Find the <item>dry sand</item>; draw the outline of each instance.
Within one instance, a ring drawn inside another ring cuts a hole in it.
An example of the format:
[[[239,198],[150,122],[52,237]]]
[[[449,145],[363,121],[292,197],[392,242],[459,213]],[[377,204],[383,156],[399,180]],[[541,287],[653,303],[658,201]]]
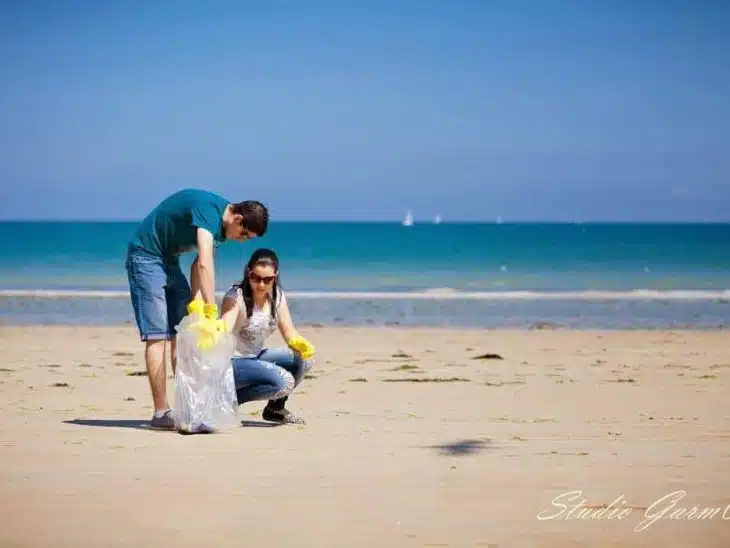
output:
[[[0,546],[85,547],[117,546],[334,547],[524,547],[730,547],[730,339],[726,332],[518,332],[388,328],[303,328],[320,351],[314,371],[291,399],[291,408],[308,419],[308,425],[272,427],[260,420],[261,403],[241,407],[242,426],[221,434],[188,436],[145,429],[151,410],[147,378],[130,374],[143,370],[142,349],[133,328],[0,327],[3,358],[0,367],[0,504],[2,511]],[[615,502],[625,513],[582,519],[564,514],[539,521],[562,510],[552,500],[576,490],[592,509]],[[483,353],[497,353],[504,359],[473,359]],[[663,497],[679,491],[686,494],[674,502]]]

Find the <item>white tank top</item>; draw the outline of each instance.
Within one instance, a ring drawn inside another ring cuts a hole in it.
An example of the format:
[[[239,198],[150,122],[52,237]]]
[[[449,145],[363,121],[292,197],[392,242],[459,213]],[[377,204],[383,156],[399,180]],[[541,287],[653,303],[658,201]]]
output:
[[[277,329],[277,320],[272,317],[270,309],[270,300],[260,309],[255,304],[250,319],[246,314],[246,309],[241,289],[233,286],[226,293],[224,298],[235,299],[240,309],[231,333],[236,336],[236,346],[234,357],[256,357],[265,347],[266,339]],[[283,293],[280,288],[277,294],[277,314],[283,298]]]

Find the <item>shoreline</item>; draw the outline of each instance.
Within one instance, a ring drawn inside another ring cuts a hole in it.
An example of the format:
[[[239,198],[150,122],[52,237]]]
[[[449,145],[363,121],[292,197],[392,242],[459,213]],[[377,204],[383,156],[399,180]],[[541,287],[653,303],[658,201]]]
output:
[[[591,301],[650,301],[654,300],[709,301],[730,299],[730,288],[703,289],[697,288],[665,288],[633,287],[618,289],[577,288],[573,289],[540,289],[528,288],[492,290],[469,290],[446,287],[431,287],[398,290],[352,291],[316,289],[296,290],[286,290],[287,295],[293,299],[319,299],[324,298],[358,300],[383,299],[404,300],[490,300],[501,301],[524,300]],[[59,299],[127,299],[131,296],[127,289],[58,289],[31,288],[1,288],[0,298]],[[216,298],[222,298],[226,290],[216,290]]]
[[[495,299],[420,298],[404,299],[323,298],[290,298],[290,309],[295,322],[300,325],[353,326],[410,326],[467,329],[521,329],[530,330],[542,327],[564,329],[608,329],[613,330],[664,329],[716,330],[730,328],[730,301],[722,299],[707,300],[686,298],[609,300],[591,299],[566,300],[541,298]],[[0,297],[0,323],[27,325],[100,325],[119,326],[135,322],[129,298],[41,297]]]

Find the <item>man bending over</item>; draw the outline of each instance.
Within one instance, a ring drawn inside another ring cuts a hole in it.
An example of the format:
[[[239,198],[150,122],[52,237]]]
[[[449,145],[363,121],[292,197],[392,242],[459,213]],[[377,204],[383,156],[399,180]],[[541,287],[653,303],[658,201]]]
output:
[[[244,241],[265,234],[268,226],[268,212],[266,207],[258,201],[247,201],[232,203],[217,194],[197,189],[186,189],[173,194],[161,202],[140,224],[128,246],[126,265],[133,309],[141,339],[145,344],[145,360],[155,410],[151,422],[153,428],[174,429],[174,422],[166,393],[166,341],[170,341],[170,357],[174,373],[176,365],[175,328],[185,316],[190,302],[196,310],[204,307],[205,317],[214,321],[218,315],[215,297],[214,248],[227,241]],[[191,266],[190,285],[180,267],[180,254],[196,249],[199,254]]]

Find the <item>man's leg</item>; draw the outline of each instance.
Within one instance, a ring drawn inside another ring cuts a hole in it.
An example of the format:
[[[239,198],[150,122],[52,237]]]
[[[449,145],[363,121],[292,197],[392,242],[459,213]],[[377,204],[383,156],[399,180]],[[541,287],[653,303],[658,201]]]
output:
[[[155,411],[152,421],[153,427],[173,428],[174,424],[167,400],[166,387],[165,354],[165,344],[169,337],[167,306],[165,292],[166,276],[162,262],[154,257],[132,255],[127,261],[127,268],[132,304],[141,339],[145,344],[145,362]]]
[[[173,377],[176,373],[177,359],[176,338],[174,335],[170,340],[170,360],[172,372]]]
[[[146,345],[145,352],[145,360],[156,416],[164,415],[169,408],[166,392],[166,370],[165,347],[166,343],[165,339],[154,340],[149,339],[145,341]]]
[[[166,271],[167,283],[165,291],[167,306],[168,322],[170,342],[170,358],[173,375],[175,374],[177,362],[176,345],[176,328],[187,314],[187,306],[191,299],[191,288],[180,267],[179,264],[166,265]]]

